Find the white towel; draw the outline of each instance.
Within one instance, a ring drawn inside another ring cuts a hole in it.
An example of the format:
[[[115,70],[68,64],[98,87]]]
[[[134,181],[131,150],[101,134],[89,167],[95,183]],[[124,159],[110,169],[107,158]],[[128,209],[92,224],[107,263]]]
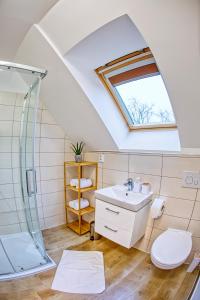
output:
[[[63,254],[57,269],[51,288],[55,290],[68,293],[81,294],[93,294],[102,293],[105,289],[104,263],[103,258],[103,253],[98,251],[80,251],[64,250]],[[82,299],[88,299],[89,297],[85,296],[81,296]],[[75,299],[79,298],[78,296],[69,297]],[[97,297],[93,297],[94,300]]]
[[[84,188],[92,186],[92,180],[88,178],[81,178],[80,181],[80,188]],[[70,180],[70,185],[72,186],[76,186],[77,189],[79,187],[79,183],[77,178],[75,178]]]
[[[92,180],[90,179],[81,179],[80,182],[80,188],[84,188],[92,186]],[[79,186],[77,182],[76,188],[79,188]]]
[[[77,210],[79,209],[79,206],[78,199],[74,200],[69,201],[69,206],[74,209]],[[81,198],[80,201],[80,206],[81,210],[83,208],[85,208],[89,206],[89,201],[87,199]]]
[[[74,178],[70,180],[70,185],[72,186],[76,186],[78,183],[78,179]]]

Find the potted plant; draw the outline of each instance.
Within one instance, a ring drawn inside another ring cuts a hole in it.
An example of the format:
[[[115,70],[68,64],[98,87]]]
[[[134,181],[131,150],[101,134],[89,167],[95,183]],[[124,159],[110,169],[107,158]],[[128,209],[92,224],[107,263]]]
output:
[[[72,145],[71,148],[75,155],[75,161],[77,162],[81,162],[82,160],[82,154],[83,148],[85,144],[81,141],[79,144],[78,142],[75,144],[70,144]]]

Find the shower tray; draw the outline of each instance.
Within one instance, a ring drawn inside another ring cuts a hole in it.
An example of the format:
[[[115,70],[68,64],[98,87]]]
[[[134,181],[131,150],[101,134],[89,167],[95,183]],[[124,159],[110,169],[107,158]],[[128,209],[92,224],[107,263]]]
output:
[[[30,275],[47,270],[56,266],[52,259],[48,256],[44,258],[35,244],[31,236],[28,232],[22,232],[13,234],[5,235],[0,235],[0,273],[1,275],[0,280],[8,280],[16,278]]]

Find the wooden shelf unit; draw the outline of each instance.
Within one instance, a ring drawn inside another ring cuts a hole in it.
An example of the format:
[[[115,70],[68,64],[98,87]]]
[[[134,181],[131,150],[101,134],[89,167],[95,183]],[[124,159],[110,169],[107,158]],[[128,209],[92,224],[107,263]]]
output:
[[[80,235],[87,233],[90,229],[90,223],[86,222],[87,221],[82,220],[82,216],[89,213],[94,212],[95,208],[90,206],[82,209],[80,207],[80,201],[82,197],[82,194],[85,192],[93,191],[97,189],[98,175],[98,164],[97,162],[93,162],[85,161],[79,163],[72,161],[68,161],[64,162],[64,181],[65,201],[66,215],[67,225],[68,227]],[[83,176],[84,170],[83,172],[84,167],[94,167],[95,169],[95,181],[92,186],[84,188],[80,188],[80,180]],[[71,184],[67,184],[67,167],[75,167],[77,168],[79,187],[77,188],[74,186],[69,185]],[[67,190],[69,190],[77,192],[77,198],[79,202],[79,208],[80,209],[76,210],[72,208],[67,205]],[[78,220],[74,221],[70,223],[68,221],[68,212],[74,213],[74,214],[78,216]]]
[[[74,221],[70,223],[67,224],[67,226],[75,232],[80,235],[84,234],[90,231],[90,224],[87,222],[83,220],[82,221],[81,226],[80,228],[79,221],[80,220],[75,220],[77,221]]]

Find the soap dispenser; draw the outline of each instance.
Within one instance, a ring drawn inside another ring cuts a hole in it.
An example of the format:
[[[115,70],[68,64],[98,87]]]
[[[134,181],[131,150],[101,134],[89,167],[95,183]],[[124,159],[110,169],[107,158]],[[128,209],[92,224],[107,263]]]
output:
[[[134,182],[134,186],[133,191],[136,193],[140,193],[141,192],[142,184],[140,177],[137,177],[135,181]]]

